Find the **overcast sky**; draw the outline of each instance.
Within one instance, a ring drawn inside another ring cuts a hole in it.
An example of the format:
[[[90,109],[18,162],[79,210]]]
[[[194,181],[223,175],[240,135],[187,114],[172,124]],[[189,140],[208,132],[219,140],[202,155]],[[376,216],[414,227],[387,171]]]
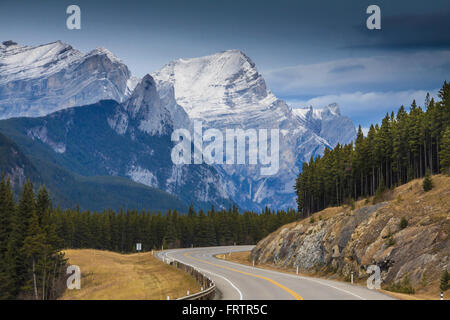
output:
[[[173,59],[195,57],[229,49],[241,49],[253,60],[275,94],[295,107],[320,107],[336,101],[340,106],[342,113],[351,117],[357,125],[368,126],[402,104],[409,105],[414,98],[422,105],[426,91],[435,95],[444,80],[450,80],[450,0],[419,1],[408,0],[344,0],[279,0],[275,1],[249,0],[229,1],[207,0],[125,0],[0,0],[0,40],[13,40],[21,44],[34,45],[61,40],[84,52],[101,46],[107,48],[124,61],[135,75],[140,76],[155,71]],[[82,30],[66,30],[66,9],[71,3],[81,6]],[[366,9],[371,3],[381,7],[381,30],[367,30],[366,25]]]

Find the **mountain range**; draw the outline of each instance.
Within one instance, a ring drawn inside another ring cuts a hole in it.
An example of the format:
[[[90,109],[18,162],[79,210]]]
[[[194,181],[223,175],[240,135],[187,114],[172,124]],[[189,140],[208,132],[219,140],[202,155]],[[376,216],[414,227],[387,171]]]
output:
[[[199,58],[177,60],[169,63],[160,70],[139,79],[132,75],[127,66],[106,49],[96,49],[86,55],[61,42],[34,47],[24,46],[8,41],[0,45],[0,119],[0,131],[14,141],[27,157],[50,163],[80,177],[120,177],[151,188],[162,190],[184,203],[206,208],[213,204],[219,207],[226,207],[235,204],[244,209],[258,210],[266,206],[278,208],[295,207],[294,182],[303,162],[321,154],[328,147],[333,147],[338,143],[348,143],[355,138],[355,127],[349,118],[341,115],[338,106],[333,104],[316,111],[312,108],[293,109],[271,92],[252,60],[239,50],[230,50]],[[227,129],[280,129],[280,164],[278,173],[272,176],[261,176],[260,165],[173,165],[170,156],[172,147],[171,134],[175,128],[191,129],[194,120],[201,120],[205,128],[213,128],[223,131]]]

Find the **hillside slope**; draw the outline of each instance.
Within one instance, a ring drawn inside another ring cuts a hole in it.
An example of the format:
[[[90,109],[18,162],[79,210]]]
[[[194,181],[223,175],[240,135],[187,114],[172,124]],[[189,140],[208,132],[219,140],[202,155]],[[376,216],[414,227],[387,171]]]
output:
[[[416,180],[385,193],[383,201],[374,205],[363,200],[357,202],[353,211],[350,207],[333,207],[314,214],[311,218],[286,225],[259,242],[250,255],[259,263],[273,263],[280,267],[289,268],[298,266],[303,272],[324,274],[348,280],[350,273],[354,272],[356,281],[364,281],[368,276],[366,269],[369,265],[376,264],[381,268],[382,287],[386,288],[393,283],[403,280],[408,276],[410,283],[417,293],[437,295],[439,291],[439,280],[443,270],[449,269],[450,241],[450,177],[440,175],[432,177],[435,186],[431,191],[424,193],[421,179]],[[407,220],[407,226],[402,228],[400,222],[403,218]]]
[[[42,179],[34,166],[22,151],[17,144],[8,137],[0,133],[0,173],[6,176],[10,179],[11,185],[15,192],[19,190],[25,181],[27,179],[31,179],[37,183],[42,182]]]
[[[16,195],[20,194],[24,182],[28,179],[32,180],[36,188],[42,185],[46,186],[52,196],[53,205],[64,208],[75,208],[77,204],[83,210],[102,211],[106,209],[112,209],[118,211],[122,208],[126,209],[147,210],[154,212],[161,210],[176,209],[181,212],[187,212],[187,205],[178,198],[164,191],[141,184],[122,177],[104,176],[83,176],[72,172],[54,163],[50,157],[43,156],[38,152],[34,153],[27,152],[29,148],[21,149],[10,137],[0,133],[0,175],[5,175],[10,181]],[[39,147],[32,143],[27,143],[28,146]]]

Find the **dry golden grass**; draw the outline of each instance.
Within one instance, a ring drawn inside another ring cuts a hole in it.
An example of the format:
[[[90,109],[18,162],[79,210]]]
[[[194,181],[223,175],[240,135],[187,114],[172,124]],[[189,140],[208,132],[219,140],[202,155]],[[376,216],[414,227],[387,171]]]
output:
[[[69,263],[80,267],[82,275],[80,290],[67,290],[61,299],[91,300],[166,300],[168,295],[172,300],[186,295],[186,289],[193,293],[197,292],[201,289],[194,278],[183,272],[158,260],[150,253],[131,254],[125,255],[107,251],[84,249],[80,250],[65,250]]]
[[[252,263],[250,260],[250,251],[245,251],[241,252],[234,252],[230,254],[224,254],[216,255],[217,258],[234,262],[247,265],[252,265]]]
[[[425,215],[429,215],[433,222],[441,222],[445,223],[445,229],[450,235],[450,176],[440,174],[438,175],[432,175],[433,187],[432,191],[424,192],[422,187],[423,179],[416,179],[398,187],[393,190],[388,190],[383,196],[383,200],[388,202],[387,209],[391,210],[401,217],[412,219],[410,222],[416,222]],[[282,226],[273,233],[278,233],[281,229],[288,228],[292,228],[300,224],[309,224],[312,217],[315,221],[326,220],[340,213],[351,214],[352,210],[349,205],[330,207],[315,213],[306,219],[290,223]],[[355,210],[365,206],[373,204],[373,197],[369,197],[371,198],[359,200],[355,202]]]

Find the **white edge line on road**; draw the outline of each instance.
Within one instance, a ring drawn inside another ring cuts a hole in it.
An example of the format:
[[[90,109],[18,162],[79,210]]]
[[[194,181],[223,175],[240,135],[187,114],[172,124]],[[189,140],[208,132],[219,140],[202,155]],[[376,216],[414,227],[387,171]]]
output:
[[[228,279],[225,277],[221,275],[219,275],[210,271],[202,269],[197,269],[203,272],[211,274],[218,277],[222,278],[228,282],[239,294],[240,297],[239,300],[243,300],[243,296],[241,291]]]
[[[232,262],[221,259],[216,258],[211,255],[210,257],[217,260],[231,264],[239,266],[242,266],[251,269],[255,269],[263,271],[274,274],[291,277],[291,278],[308,280],[319,284],[333,288],[336,290],[341,291],[350,295],[352,295],[362,300],[366,300],[366,299],[356,294],[344,289],[340,288],[334,286],[315,279],[307,277],[290,275],[290,274],[274,271],[256,267],[253,267],[242,264]]]
[[[179,261],[196,269],[202,272],[208,273],[218,277],[222,278],[228,282],[239,294],[240,297],[239,300],[243,300],[243,295],[242,293],[230,280],[223,276],[207,270],[196,267],[180,260]],[[178,260],[169,255],[170,252],[165,252],[164,255],[174,260]]]

